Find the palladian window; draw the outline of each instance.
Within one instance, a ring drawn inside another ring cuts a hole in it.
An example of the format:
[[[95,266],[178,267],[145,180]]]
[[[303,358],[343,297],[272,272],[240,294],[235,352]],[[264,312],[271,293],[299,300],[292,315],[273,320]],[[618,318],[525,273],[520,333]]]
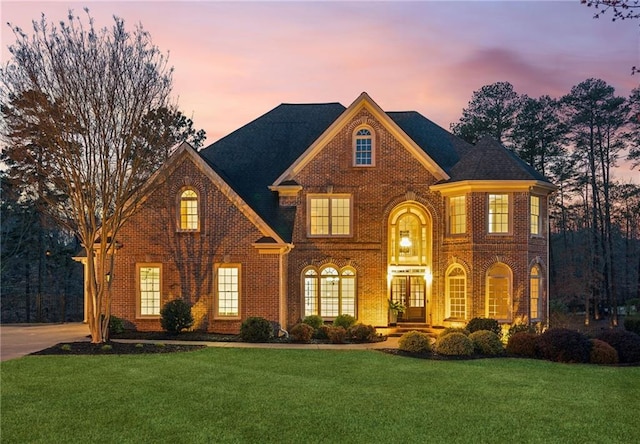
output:
[[[356,274],[354,269],[347,267],[340,270],[332,266],[328,266],[318,270],[315,268],[308,268],[303,273],[304,311],[304,316],[315,315],[319,315],[325,318],[333,318],[339,315],[346,314],[356,317]]]

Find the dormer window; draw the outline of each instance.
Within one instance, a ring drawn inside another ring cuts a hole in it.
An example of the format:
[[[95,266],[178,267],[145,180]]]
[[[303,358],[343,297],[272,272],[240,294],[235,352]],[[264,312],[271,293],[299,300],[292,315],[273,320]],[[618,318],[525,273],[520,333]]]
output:
[[[368,128],[361,128],[356,131],[354,138],[354,166],[374,166],[374,148],[372,131]]]
[[[198,203],[198,197],[195,191],[191,189],[186,189],[180,194],[179,209],[179,227],[180,231],[199,231]]]

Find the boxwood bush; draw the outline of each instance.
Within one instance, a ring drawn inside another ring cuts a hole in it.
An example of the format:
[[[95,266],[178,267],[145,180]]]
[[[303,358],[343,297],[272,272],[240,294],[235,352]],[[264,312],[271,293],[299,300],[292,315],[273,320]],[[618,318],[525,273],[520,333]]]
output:
[[[440,331],[438,336],[444,336],[454,332],[459,333],[461,333],[469,337],[470,331],[465,328],[459,327],[447,327]]]
[[[439,354],[451,356],[467,356],[472,355],[474,351],[474,347],[471,339],[462,333],[455,332],[447,335],[441,336],[437,339],[435,346],[436,352]]]
[[[599,334],[597,338],[611,345],[618,353],[620,363],[636,363],[640,362],[640,335],[624,330],[608,330]]]
[[[591,347],[591,343],[586,335],[577,331],[564,328],[552,328],[543,333],[537,340],[537,349],[541,358],[556,362],[579,363],[585,363],[589,362]]]
[[[431,339],[426,333],[417,331],[411,331],[403,334],[400,338],[398,344],[399,349],[407,352],[416,353],[426,353],[431,351]]]
[[[345,331],[349,329],[351,326],[355,324],[356,320],[353,316],[347,314],[343,314],[338,316],[334,319],[333,326],[338,327],[342,327],[346,330]]]
[[[176,299],[166,303],[162,308],[160,312],[161,318],[161,327],[166,331],[172,334],[179,334],[182,330],[190,328],[194,324],[194,319],[191,312],[191,306],[182,299]]]
[[[344,343],[346,339],[347,331],[344,327],[340,326],[332,326],[328,328],[327,333],[329,339],[331,343],[335,344],[339,344]]]
[[[347,331],[347,335],[352,341],[359,342],[374,342],[376,338],[376,329],[371,325],[367,325],[362,323],[358,323],[351,326]]]
[[[292,342],[307,343],[311,342],[312,337],[315,330],[310,324],[304,323],[299,323],[293,326],[290,331],[290,337]]]
[[[509,337],[506,347],[506,352],[513,355],[530,358],[537,358],[537,350],[536,343],[539,335],[523,331],[524,332],[518,332]]]
[[[473,344],[475,352],[486,355],[501,355],[504,351],[504,347],[498,335],[493,332],[488,330],[479,330],[470,334],[469,337]]]
[[[261,317],[249,317],[244,321],[242,323],[240,331],[240,336],[243,341],[256,343],[269,341],[273,334],[273,328],[271,322]]]
[[[324,340],[329,339],[328,332],[331,327],[332,326],[326,325],[322,325],[314,331],[313,338],[315,339]]]
[[[592,347],[590,353],[590,362],[594,364],[616,364],[619,362],[618,353],[612,346],[605,342],[598,339],[591,339]]]
[[[309,325],[315,329],[316,331],[320,326],[324,325],[324,321],[322,317],[318,315],[309,315],[304,318],[302,322],[305,324]]]
[[[494,319],[490,318],[484,318],[476,317],[469,321],[465,328],[471,333],[482,330],[487,330],[492,331],[502,338],[502,330],[500,325],[498,321]]]

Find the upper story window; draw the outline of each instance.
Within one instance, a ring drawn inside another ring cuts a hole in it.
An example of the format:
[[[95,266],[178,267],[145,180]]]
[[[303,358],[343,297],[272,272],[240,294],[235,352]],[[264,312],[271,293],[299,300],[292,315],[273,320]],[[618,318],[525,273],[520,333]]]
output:
[[[399,260],[402,262],[407,262],[418,263],[421,250],[421,225],[420,220],[416,214],[408,212],[400,216],[397,224],[399,241],[398,246]]]
[[[540,212],[540,197],[532,195],[530,197],[530,231],[531,235],[536,236],[541,235]]]
[[[449,234],[462,234],[466,232],[466,200],[464,195],[462,196],[450,197],[448,206],[449,216]]]
[[[337,194],[335,195],[310,195],[308,199],[308,232],[309,236],[351,236],[351,225],[351,195]]]
[[[354,137],[354,166],[374,166],[374,152],[373,135],[371,130],[367,128],[362,128],[357,130]]]
[[[198,197],[195,191],[191,189],[187,189],[182,192],[180,196],[179,209],[179,226],[181,231],[197,231],[199,228],[198,203]]]
[[[488,232],[490,233],[505,234],[510,232],[509,225],[510,216],[509,213],[509,194],[489,194],[488,211]]]

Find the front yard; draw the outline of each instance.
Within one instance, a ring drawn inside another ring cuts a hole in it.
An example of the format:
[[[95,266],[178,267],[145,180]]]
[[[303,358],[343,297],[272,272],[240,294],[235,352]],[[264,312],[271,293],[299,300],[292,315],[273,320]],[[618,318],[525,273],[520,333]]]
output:
[[[640,367],[608,367],[580,364],[563,364],[527,359],[482,359],[462,361],[433,361],[394,356],[375,351],[250,349],[214,348],[185,353],[119,356],[31,356],[1,363],[1,437],[3,443],[51,442],[186,443],[208,442],[263,443],[339,442],[347,443],[396,442],[552,442],[573,443],[596,442],[631,442],[637,435],[638,400],[640,396]]]

